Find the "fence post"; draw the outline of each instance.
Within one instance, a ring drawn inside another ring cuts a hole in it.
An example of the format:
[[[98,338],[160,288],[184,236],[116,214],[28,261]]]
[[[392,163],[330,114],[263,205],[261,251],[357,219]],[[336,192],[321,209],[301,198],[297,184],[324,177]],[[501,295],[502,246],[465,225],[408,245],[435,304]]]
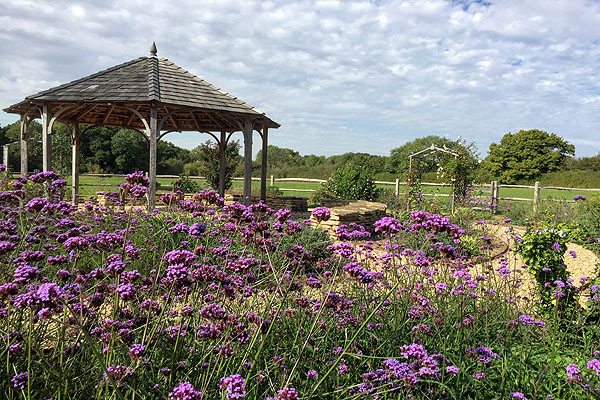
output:
[[[274,176],[272,175],[270,175],[270,186],[273,187],[274,185]]]
[[[495,213],[497,206],[498,208],[499,202],[499,192],[498,181],[492,181],[491,184],[491,198],[492,212]]]
[[[539,199],[540,201],[540,190],[541,190],[539,181],[536,181],[535,184],[534,190],[534,194],[533,211],[536,212],[537,212],[538,204]]]
[[[395,183],[395,190],[394,192],[397,197],[399,194],[399,180],[400,179],[396,178]]]

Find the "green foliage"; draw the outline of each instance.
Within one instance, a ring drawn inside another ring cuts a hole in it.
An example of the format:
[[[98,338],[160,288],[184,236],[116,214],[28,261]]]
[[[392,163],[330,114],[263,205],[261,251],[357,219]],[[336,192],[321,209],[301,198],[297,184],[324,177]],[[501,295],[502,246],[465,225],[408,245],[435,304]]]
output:
[[[597,172],[600,172],[600,152],[598,155],[590,157],[582,157],[578,158],[568,157],[566,161],[566,170],[585,170]]]
[[[568,156],[574,154],[575,147],[554,133],[550,134],[544,131],[535,129],[526,131],[522,130],[514,134],[510,133],[505,134],[499,144],[491,143],[489,150],[489,155],[486,161],[487,167],[496,178],[503,183],[511,184],[523,179],[533,179],[547,172],[557,171],[564,167]]]
[[[570,275],[564,262],[564,255],[567,247],[568,235],[561,225],[545,225],[540,228],[529,226],[518,245],[517,249],[532,273],[537,285],[537,289],[541,302],[541,310],[551,317],[556,307],[560,311],[572,310],[576,303],[574,289],[567,286],[567,281]],[[555,282],[562,282],[562,286],[558,286]],[[557,295],[558,292],[562,292],[563,296]]]
[[[444,146],[452,150],[456,147],[457,142],[451,140],[446,138],[434,135],[418,138],[399,147],[395,148],[390,151],[390,155],[385,164],[385,169],[389,172],[398,176],[404,175],[409,170],[409,156],[431,146],[432,144],[440,148]],[[413,160],[413,162],[418,162],[418,165],[413,165],[413,168],[418,169],[422,172],[435,172],[437,169],[437,161],[434,156],[418,160]]]
[[[135,171],[147,171],[149,163],[149,153],[147,143],[143,136],[139,133],[132,130],[120,130],[111,137],[111,150],[114,160],[116,171],[123,173]]]
[[[179,175],[179,179],[174,183],[174,187],[179,190],[181,190],[185,193],[198,193],[201,189],[201,185],[197,182],[196,182],[189,178],[189,175],[181,174],[183,175]]]
[[[573,224],[574,230],[572,237],[575,242],[600,254],[600,200],[596,199],[594,200],[586,200],[582,203],[579,204],[576,222]]]
[[[366,200],[375,201],[379,197],[380,189],[376,187],[372,171],[367,167],[356,163],[352,163],[339,168],[331,175],[326,184],[326,190],[334,194],[338,197],[346,199]]]
[[[565,187],[588,188],[600,188],[600,173],[591,169],[587,170],[581,169],[572,169],[568,170],[558,171],[545,173],[538,178],[542,186],[556,186]]]
[[[191,159],[198,162],[197,174],[205,177],[207,182],[216,191],[219,187],[220,175],[219,177],[220,165],[220,160],[218,144],[208,141],[193,149],[190,154]],[[232,178],[242,159],[239,153],[241,147],[239,141],[233,141],[228,144],[225,153],[226,160],[225,181],[225,189],[231,188]]]

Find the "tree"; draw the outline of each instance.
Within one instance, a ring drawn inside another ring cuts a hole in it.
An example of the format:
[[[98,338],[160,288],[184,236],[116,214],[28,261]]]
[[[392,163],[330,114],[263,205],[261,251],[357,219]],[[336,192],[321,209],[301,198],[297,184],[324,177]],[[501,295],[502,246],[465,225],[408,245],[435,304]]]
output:
[[[299,154],[299,152],[286,148],[281,148],[270,144],[267,148],[267,168],[271,169],[274,168],[283,168],[289,166],[303,165],[303,162],[302,158]],[[260,166],[262,161],[262,150],[263,149],[259,150],[255,159],[256,166]]]
[[[386,171],[393,174],[402,175],[408,172],[409,166],[409,156],[433,145],[441,148],[445,146],[450,150],[454,150],[457,146],[457,142],[446,138],[434,135],[418,138],[399,147],[392,149],[385,165]],[[438,167],[436,157],[424,158],[419,166],[422,172],[435,172]]]
[[[217,191],[219,187],[220,157],[218,144],[210,141],[208,141],[190,151],[190,158],[197,163],[197,173],[205,177],[210,186]],[[231,187],[232,178],[234,173],[241,162],[242,158],[239,153],[241,146],[239,141],[233,141],[228,144],[225,154],[226,158],[225,183],[225,189]]]
[[[117,170],[112,152],[112,138],[119,130],[119,128],[109,127],[92,127],[83,134],[81,138],[81,145],[80,149],[81,159],[81,168],[82,172],[95,173],[112,173]]]
[[[148,171],[149,163],[149,153],[147,143],[143,136],[137,132],[130,130],[121,129],[111,137],[111,151],[114,161],[116,172],[123,173],[131,173],[137,171]]]
[[[178,175],[182,173],[185,164],[191,161],[190,156],[190,151],[179,147],[168,141],[160,140],[157,145],[157,174],[165,174]]]
[[[515,183],[520,180],[529,180],[539,177],[542,173],[557,171],[564,167],[568,156],[575,154],[575,147],[554,133],[550,134],[544,131],[534,129],[526,131],[522,130],[514,134],[509,132],[503,136],[499,144],[491,143],[489,150],[489,154],[486,160],[486,165],[494,177],[503,183],[510,184]]]

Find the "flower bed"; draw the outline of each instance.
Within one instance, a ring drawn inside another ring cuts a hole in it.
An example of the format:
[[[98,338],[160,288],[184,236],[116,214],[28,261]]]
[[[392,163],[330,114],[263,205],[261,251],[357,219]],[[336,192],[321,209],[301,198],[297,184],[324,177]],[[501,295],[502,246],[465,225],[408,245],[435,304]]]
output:
[[[445,399],[518,398],[591,398],[599,385],[598,287],[589,279],[589,308],[572,310],[559,306],[566,297],[555,297],[556,314],[538,313],[538,303],[518,299],[519,280],[508,261],[499,271],[486,264],[477,265],[460,245],[465,229],[438,215],[416,210],[401,221],[387,216],[375,222],[374,242],[351,243],[348,236],[334,246],[321,230],[309,227],[309,221],[291,221],[291,210],[274,210],[261,203],[246,207],[236,201],[228,204],[213,191],[203,191],[190,198],[164,197],[170,206],[147,215],[144,210],[107,209],[91,202],[78,209],[60,199],[62,184],[55,175],[43,175],[30,185],[13,185],[11,195],[0,195],[0,325],[1,343],[0,394],[7,399],[35,398],[290,399],[436,398]],[[314,214],[323,220],[330,210],[322,209]]]

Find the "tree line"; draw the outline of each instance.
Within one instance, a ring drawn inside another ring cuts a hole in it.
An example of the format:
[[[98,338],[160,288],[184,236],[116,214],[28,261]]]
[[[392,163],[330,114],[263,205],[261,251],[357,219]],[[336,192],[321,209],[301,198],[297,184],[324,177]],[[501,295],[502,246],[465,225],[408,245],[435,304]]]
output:
[[[486,156],[482,157],[475,146],[464,141],[433,135],[417,138],[391,150],[389,156],[383,156],[351,152],[327,157],[312,154],[302,155],[296,150],[268,145],[267,173],[276,177],[301,177],[327,179],[341,166],[352,164],[360,165],[368,169],[377,180],[404,179],[409,169],[409,156],[433,145],[460,153],[461,161],[452,167],[448,154],[438,153],[426,157],[413,159],[413,173],[418,173],[422,181],[439,182],[449,181],[457,172],[457,168],[468,169],[468,178],[477,183],[497,180],[504,184],[529,183],[539,179],[545,184],[587,187],[600,187],[600,152],[597,156],[574,158],[575,146],[554,133],[534,129],[505,134],[499,143],[492,143]],[[81,155],[81,173],[127,173],[137,170],[148,171],[148,148],[146,139],[137,131],[108,127],[93,127],[82,136],[80,149]],[[158,161],[157,170],[158,174],[209,176],[211,180],[217,179],[218,161],[218,149],[216,143],[207,141],[190,150],[179,147],[168,141],[162,140],[157,144]],[[69,172],[71,167],[71,141],[67,127],[57,122],[53,130],[53,168],[64,174]],[[41,168],[41,125],[34,120],[27,131],[33,142],[28,146],[30,171]],[[228,177],[243,175],[243,158],[240,154],[241,145],[239,141],[231,141],[227,150]],[[0,145],[19,142],[19,121],[0,128]],[[13,170],[20,170],[20,147],[18,143],[9,147],[9,167]],[[253,162],[253,174],[260,175],[262,149]]]

